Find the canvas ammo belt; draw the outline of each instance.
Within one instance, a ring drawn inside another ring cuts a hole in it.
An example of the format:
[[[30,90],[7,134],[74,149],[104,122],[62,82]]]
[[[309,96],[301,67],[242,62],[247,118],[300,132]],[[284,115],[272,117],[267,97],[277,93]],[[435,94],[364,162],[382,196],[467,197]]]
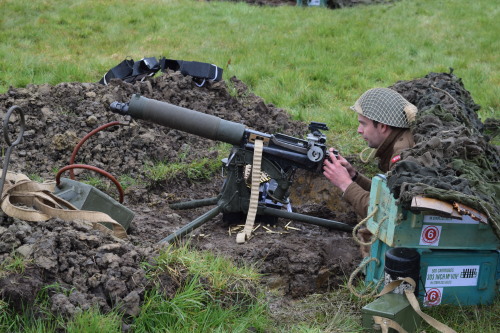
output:
[[[256,139],[255,142],[253,160],[252,166],[251,189],[251,193],[249,202],[249,206],[245,225],[243,231],[237,234],[236,241],[238,243],[243,243],[247,241],[250,237],[253,230],[254,225],[258,206],[259,190],[261,179],[261,168],[263,148],[263,140]]]

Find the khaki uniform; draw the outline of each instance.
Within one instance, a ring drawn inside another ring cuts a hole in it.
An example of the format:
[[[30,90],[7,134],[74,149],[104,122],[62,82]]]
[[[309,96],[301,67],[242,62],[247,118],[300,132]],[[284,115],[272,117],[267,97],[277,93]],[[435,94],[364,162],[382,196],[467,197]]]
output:
[[[400,154],[402,150],[410,148],[415,145],[413,137],[409,129],[403,129],[395,128],[378,149],[375,156],[379,158],[378,168],[384,173],[390,170],[395,163],[400,160]],[[350,184],[343,195],[343,197],[353,208],[356,213],[364,219],[368,214],[369,199],[371,184],[371,179],[359,173],[356,180]]]

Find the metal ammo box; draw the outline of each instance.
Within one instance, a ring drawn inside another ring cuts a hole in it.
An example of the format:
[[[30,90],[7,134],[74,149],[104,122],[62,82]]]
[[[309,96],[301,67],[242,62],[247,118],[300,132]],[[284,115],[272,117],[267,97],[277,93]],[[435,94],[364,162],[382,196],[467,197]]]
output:
[[[126,231],[128,229],[134,216],[132,211],[115,200],[108,195],[99,190],[93,186],[65,178],[61,178],[61,183],[59,187],[56,186],[55,195],[69,202],[77,208],[83,210],[97,211],[105,213],[123,226]],[[102,223],[106,226],[109,227],[107,223]]]
[[[422,207],[418,198],[414,198],[415,210],[410,211],[402,208],[396,201],[387,186],[385,176],[379,175],[372,179],[372,185],[370,195],[369,213],[378,208],[374,216],[367,221],[367,228],[382,241],[391,247],[426,248],[473,250],[495,250],[500,249],[500,241],[496,236],[486,219],[472,218],[466,215],[461,216],[454,214],[452,205],[437,200],[420,198],[422,202],[426,200],[433,200],[433,205],[440,206],[433,210],[428,207]],[[449,211],[449,216],[443,217],[445,212]]]
[[[500,288],[500,252],[495,250],[474,251],[464,250],[451,250],[423,249],[416,249],[420,254],[419,298],[425,306],[433,306],[441,304],[472,305],[491,304]],[[371,257],[377,258],[381,263],[371,262],[367,265],[365,282],[377,284],[385,278],[384,270],[385,262],[385,252],[391,248],[378,239],[371,247]]]
[[[362,309],[362,321],[363,327],[365,327],[367,332],[380,332],[381,330],[374,322],[373,316],[378,316],[386,318],[396,322],[404,329],[408,332],[415,332],[421,325],[422,319],[412,308],[405,295],[390,293],[380,297],[371,303],[366,305]],[[393,332],[392,328],[390,331]]]
[[[390,192],[383,174],[373,178],[370,196],[369,213],[377,209],[373,217],[368,220],[367,227],[378,238],[371,247],[371,258],[378,258],[379,264],[372,260],[366,267],[366,282],[380,283],[382,290],[384,277],[385,255],[389,249],[400,247],[415,249],[420,255],[419,299],[427,306],[446,304],[475,305],[492,303],[499,289],[500,275],[500,242],[486,218],[481,213],[473,211],[474,219],[466,215],[460,216],[451,204],[433,199],[420,198],[421,202],[413,200],[410,210],[403,209],[396,201]]]

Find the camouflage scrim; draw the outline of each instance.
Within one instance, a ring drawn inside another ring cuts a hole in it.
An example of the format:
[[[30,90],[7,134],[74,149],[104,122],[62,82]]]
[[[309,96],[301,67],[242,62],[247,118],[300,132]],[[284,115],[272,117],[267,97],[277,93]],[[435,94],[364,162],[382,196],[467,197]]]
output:
[[[414,121],[417,111],[417,107],[409,102],[401,95],[397,92],[388,88],[374,88],[365,92],[355,103],[351,108],[351,109],[364,116],[372,120],[395,127],[402,128],[409,128],[412,121]]]

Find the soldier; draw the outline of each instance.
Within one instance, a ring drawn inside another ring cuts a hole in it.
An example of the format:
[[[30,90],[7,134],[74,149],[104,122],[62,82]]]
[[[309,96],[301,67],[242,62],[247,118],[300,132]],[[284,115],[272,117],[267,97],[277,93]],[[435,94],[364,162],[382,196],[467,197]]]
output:
[[[376,88],[366,91],[350,109],[358,113],[358,119],[359,125],[357,131],[367,143],[369,147],[376,149],[375,157],[379,158],[378,168],[384,173],[390,170],[395,163],[401,159],[400,154],[402,150],[413,147],[415,143],[409,127],[417,112],[417,108],[394,90],[387,88]],[[369,199],[371,180],[357,171],[342,155],[335,156],[332,152],[329,160],[325,160],[323,173],[329,181],[343,192],[343,197],[353,208],[356,213],[363,218],[368,214]],[[372,235],[365,229],[360,229],[360,235],[365,241]]]

